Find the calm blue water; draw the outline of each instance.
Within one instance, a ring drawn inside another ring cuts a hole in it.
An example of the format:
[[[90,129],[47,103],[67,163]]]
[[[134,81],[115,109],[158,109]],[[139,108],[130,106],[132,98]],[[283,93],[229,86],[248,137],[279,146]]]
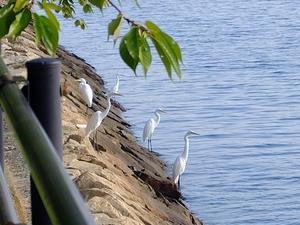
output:
[[[96,16],[92,14],[87,22],[89,28],[83,32],[74,28],[71,22],[64,22],[61,44],[84,58],[100,72],[107,82],[108,88],[113,85],[116,73],[121,74],[121,91],[124,95],[120,100],[128,109],[124,116],[133,124],[134,132],[140,141],[144,124],[156,108],[161,107],[167,110],[154,136],[153,143],[155,150],[162,154],[163,159],[172,164],[177,156],[183,149],[183,137],[188,128],[199,132],[201,136],[191,140],[190,156],[186,172],[182,178],[183,193],[191,209],[208,225],[219,225],[223,224],[246,225],[250,224],[261,225],[300,225],[300,38],[300,19],[299,0],[219,0],[163,1],[140,1],[142,9],[136,7],[128,1],[129,6],[123,8],[130,16],[141,21],[150,18],[179,41],[184,55],[183,80],[169,81],[163,67],[156,60],[146,80],[141,76],[137,78],[125,67],[112,43],[106,41],[107,29],[105,25],[111,19],[110,10]]]

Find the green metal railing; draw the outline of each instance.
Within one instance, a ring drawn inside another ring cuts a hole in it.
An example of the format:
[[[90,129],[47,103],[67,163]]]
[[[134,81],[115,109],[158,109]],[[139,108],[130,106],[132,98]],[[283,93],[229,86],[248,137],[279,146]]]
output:
[[[10,124],[14,132],[22,151],[23,155],[28,166],[36,187],[52,223],[56,225],[96,225],[82,198],[79,192],[71,180],[65,169],[61,160],[56,152],[54,147],[39,122],[29,105],[17,86],[12,80],[12,77],[0,55],[0,103],[3,110],[6,114]],[[5,212],[0,211],[0,216]]]
[[[15,224],[18,223],[18,219],[14,208],[13,205],[10,193],[7,185],[5,179],[2,169],[0,167],[0,225],[4,225],[8,223],[8,222],[15,223]]]

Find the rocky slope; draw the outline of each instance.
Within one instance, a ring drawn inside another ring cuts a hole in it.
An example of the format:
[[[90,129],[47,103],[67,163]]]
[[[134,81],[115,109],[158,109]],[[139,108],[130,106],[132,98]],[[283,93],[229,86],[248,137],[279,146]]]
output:
[[[63,133],[64,147],[64,160],[65,166],[83,195],[95,219],[98,224],[126,224],[130,225],[141,224],[202,224],[202,222],[193,215],[189,211],[180,199],[180,194],[170,180],[165,175],[165,164],[156,156],[138,144],[130,129],[130,125],[121,117],[122,107],[115,101],[112,109],[98,130],[97,137],[98,143],[93,143],[84,137],[84,130],[75,125],[80,124],[86,124],[89,116],[85,112],[85,107],[78,91],[78,83],[74,80],[83,77],[92,87],[95,94],[92,111],[102,110],[107,106],[106,93],[103,81],[93,68],[78,57],[60,48],[56,56],[62,61],[61,85],[62,93],[61,101],[62,105]],[[6,163],[6,172],[20,218],[23,222],[30,223],[30,213],[28,172],[19,153],[14,144],[14,140],[10,131],[6,127],[5,149]],[[26,72],[23,64],[30,59],[47,56],[44,50],[35,47],[31,29],[27,29],[17,41],[13,43],[6,40],[2,41],[2,56],[14,75],[26,77]]]

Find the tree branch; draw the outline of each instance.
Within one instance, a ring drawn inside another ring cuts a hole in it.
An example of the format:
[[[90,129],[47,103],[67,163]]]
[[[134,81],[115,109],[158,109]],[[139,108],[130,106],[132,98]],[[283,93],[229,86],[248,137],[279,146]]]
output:
[[[139,24],[133,20],[125,16],[123,12],[110,0],[107,0],[108,3],[120,14],[125,21],[132,26],[135,26],[140,28],[141,30],[146,32],[149,33],[149,30],[143,26],[144,25]]]

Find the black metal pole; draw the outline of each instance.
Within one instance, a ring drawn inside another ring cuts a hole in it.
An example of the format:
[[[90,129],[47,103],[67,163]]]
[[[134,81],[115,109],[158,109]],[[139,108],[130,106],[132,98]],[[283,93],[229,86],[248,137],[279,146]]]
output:
[[[4,135],[3,128],[3,113],[1,107],[0,108],[0,170],[1,168],[4,172],[4,153],[3,138],[3,133]]]
[[[54,146],[24,97],[20,92],[16,84],[9,81],[13,78],[0,55],[0,82],[2,79],[2,85],[0,85],[0,102],[20,145],[20,148],[31,172],[34,181],[53,224],[58,225],[64,225],[68,224],[77,225],[95,225],[95,222],[84,201],[80,193],[70,178],[63,164],[61,159],[58,155]]]
[[[0,169],[1,167],[4,172],[4,155],[3,138],[3,133],[4,135],[3,128],[3,113],[1,107],[0,108]],[[2,43],[0,38],[0,57],[2,53]]]
[[[29,86],[28,97],[31,108],[32,108],[41,124],[45,130],[54,146],[61,160],[63,155],[62,146],[62,132],[61,117],[60,94],[60,72],[61,64],[59,60],[48,58],[40,58],[42,59],[37,59],[27,62],[26,65],[28,72],[28,78]],[[51,225],[51,222],[49,218],[39,195],[31,177],[31,190],[32,212],[32,225]]]

